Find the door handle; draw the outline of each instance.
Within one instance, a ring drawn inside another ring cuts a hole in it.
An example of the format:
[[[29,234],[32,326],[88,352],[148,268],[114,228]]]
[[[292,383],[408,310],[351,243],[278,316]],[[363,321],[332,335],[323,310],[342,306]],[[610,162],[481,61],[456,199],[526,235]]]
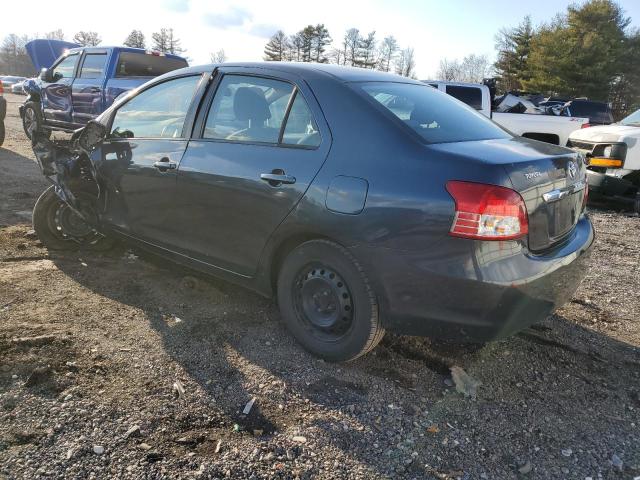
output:
[[[286,175],[283,170],[278,169],[270,173],[264,173],[260,175],[261,180],[268,182],[272,186],[279,186],[283,184],[293,184],[296,182],[296,178],[294,176]]]
[[[166,156],[159,161],[154,162],[153,165],[156,168],[161,172],[166,172],[167,170],[171,170],[176,169],[177,165],[174,161],[170,161]]]
[[[101,89],[97,87],[93,87],[91,88],[90,89],[90,93],[100,93],[101,91]]]

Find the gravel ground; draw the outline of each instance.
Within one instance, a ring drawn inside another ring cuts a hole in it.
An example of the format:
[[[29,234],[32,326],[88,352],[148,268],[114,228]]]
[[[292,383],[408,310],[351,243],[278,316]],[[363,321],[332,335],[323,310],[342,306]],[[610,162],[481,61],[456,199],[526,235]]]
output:
[[[155,258],[120,248],[106,254],[48,252],[29,231],[30,209],[45,185],[17,119],[17,104],[24,99],[9,94],[8,138],[0,153],[0,439],[0,478],[227,478],[588,479],[632,479],[640,476],[640,244],[640,218],[610,209],[591,210],[597,233],[590,272],[572,302],[542,323],[511,338],[481,346],[452,345],[427,339],[389,335],[372,353],[350,364],[328,364],[303,352],[285,331],[273,303],[235,286],[199,276]],[[449,368],[456,365],[480,382],[475,399],[456,392]]]

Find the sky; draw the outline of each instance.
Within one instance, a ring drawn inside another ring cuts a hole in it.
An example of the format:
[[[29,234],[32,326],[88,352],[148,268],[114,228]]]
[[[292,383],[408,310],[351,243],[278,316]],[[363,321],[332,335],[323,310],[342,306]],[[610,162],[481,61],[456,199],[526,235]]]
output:
[[[486,54],[492,61],[495,57],[494,38],[500,28],[517,25],[525,15],[530,14],[535,25],[548,21],[558,12],[564,12],[570,0],[371,0],[367,1],[345,0],[304,1],[300,0],[160,0],[152,1],[130,0],[110,0],[106,3],[73,0],[61,3],[48,0],[29,1],[29,9],[38,13],[34,15],[27,14],[16,2],[8,2],[0,14],[0,38],[10,33],[33,35],[61,28],[69,41],[78,30],[98,31],[104,45],[120,45],[132,29],[142,30],[150,44],[151,33],[163,27],[173,28],[192,65],[210,63],[210,53],[224,49],[229,61],[262,61],[264,46],[270,36],[279,29],[291,35],[309,24],[324,23],[337,45],[347,29],[354,27],[363,32],[375,31],[379,40],[388,35],[394,35],[401,46],[412,46],[415,51],[417,77],[423,79],[435,77],[441,58],[460,59],[469,54]],[[632,19],[632,27],[640,27],[640,0],[621,0],[620,4]]]

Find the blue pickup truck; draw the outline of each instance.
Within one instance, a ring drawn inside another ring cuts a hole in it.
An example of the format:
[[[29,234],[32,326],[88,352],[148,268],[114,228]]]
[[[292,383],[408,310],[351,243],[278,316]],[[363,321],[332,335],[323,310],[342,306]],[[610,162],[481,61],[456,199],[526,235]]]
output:
[[[20,109],[24,130],[30,139],[34,130],[49,133],[53,130],[71,131],[80,128],[100,114],[112,104],[115,99],[123,93],[139,86],[152,78],[176,69],[188,66],[187,60],[179,56],[125,47],[82,47],[66,42],[46,40],[35,40],[25,45],[35,67],[41,72],[39,76],[26,82],[24,87],[28,97]]]

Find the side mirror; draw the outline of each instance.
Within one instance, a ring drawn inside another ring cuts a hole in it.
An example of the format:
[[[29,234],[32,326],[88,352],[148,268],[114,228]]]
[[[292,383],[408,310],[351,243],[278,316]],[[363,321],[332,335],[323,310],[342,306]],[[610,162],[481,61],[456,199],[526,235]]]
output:
[[[49,83],[53,80],[52,76],[52,72],[48,69],[46,68],[42,68],[39,77],[42,80]]]
[[[78,131],[77,143],[79,147],[87,152],[90,151],[105,138],[107,133],[106,128],[103,124],[91,119],[85,127]]]

